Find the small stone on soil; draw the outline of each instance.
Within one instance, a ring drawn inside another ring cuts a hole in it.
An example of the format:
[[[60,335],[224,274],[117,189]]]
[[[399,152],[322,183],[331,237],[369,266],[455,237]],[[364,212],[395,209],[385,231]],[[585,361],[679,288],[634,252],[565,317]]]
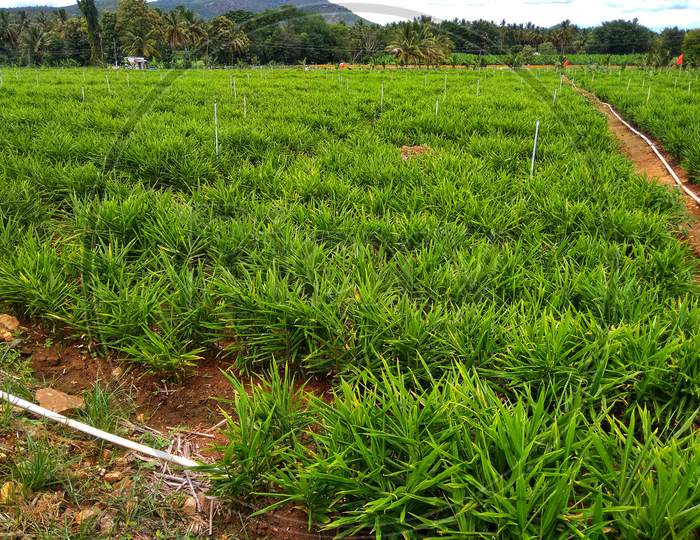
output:
[[[10,315],[6,314],[0,314],[0,332],[7,332],[11,333],[17,330],[20,326],[19,320]]]
[[[122,473],[118,471],[114,471],[114,472],[107,473],[104,475],[104,479],[107,483],[113,484],[121,480],[123,477]]]
[[[21,487],[18,483],[11,481],[4,483],[0,489],[0,505],[7,505],[13,503],[21,497]]]
[[[73,411],[82,408],[84,401],[82,397],[70,395],[55,389],[47,388],[43,388],[36,391],[35,398],[40,406],[57,413],[61,413]]]
[[[196,514],[197,510],[197,501],[194,497],[190,496],[185,500],[182,509],[185,514],[192,515]]]
[[[92,507],[87,509],[82,510],[76,514],[75,513],[74,519],[77,524],[81,524],[88,521],[96,518],[100,513],[100,509],[96,507]]]

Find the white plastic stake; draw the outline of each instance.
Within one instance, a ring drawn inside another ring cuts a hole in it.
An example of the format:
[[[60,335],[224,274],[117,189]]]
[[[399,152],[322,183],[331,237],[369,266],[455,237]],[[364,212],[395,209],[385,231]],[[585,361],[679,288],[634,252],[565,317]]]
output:
[[[237,100],[237,91],[236,80],[237,79],[233,78],[231,80],[232,88],[232,92],[235,100],[236,98]]]
[[[82,101],[85,102],[85,93],[84,86],[81,87]]]
[[[214,104],[214,119],[215,141],[215,153],[217,160],[219,156],[218,128],[218,117],[217,102],[215,99]]]
[[[553,104],[555,104],[557,99],[558,91],[558,89],[555,89],[553,97]]]
[[[111,94],[111,87],[109,79],[107,75],[105,75],[107,85],[109,94]]]
[[[436,98],[435,109],[435,113],[436,117],[438,115],[439,105],[439,98]]]
[[[629,92],[631,83],[631,78],[628,79],[627,92]]]
[[[531,161],[531,165],[530,178],[532,179],[534,175],[535,162],[537,146],[538,142],[538,137],[540,124],[540,120],[537,118],[536,124],[536,128],[534,140],[532,157]]]
[[[243,115],[245,119],[247,116],[247,102],[245,94],[243,97]]]
[[[479,97],[480,95],[480,79],[477,79],[477,81],[476,96]]]

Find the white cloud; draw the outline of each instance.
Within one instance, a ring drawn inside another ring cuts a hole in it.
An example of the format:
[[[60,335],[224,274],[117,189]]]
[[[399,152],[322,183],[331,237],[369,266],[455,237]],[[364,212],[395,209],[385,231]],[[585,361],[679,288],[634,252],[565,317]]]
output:
[[[0,0],[0,8],[5,8],[21,6],[63,6],[75,4],[77,3],[73,0]]]
[[[637,17],[641,24],[655,28],[670,26],[677,26],[691,28],[700,26],[700,0],[629,0],[621,1],[599,0],[464,0],[451,2],[442,0],[384,0],[380,3],[373,3],[350,0],[335,0],[335,3],[346,6],[367,19],[382,23],[411,18],[410,12],[418,14],[427,14],[440,19],[464,18],[468,20],[479,19],[493,20],[499,22],[504,19],[508,22],[523,23],[530,21],[540,26],[550,26],[567,19],[579,25],[586,26],[594,25],[606,20],[620,18],[631,19]]]

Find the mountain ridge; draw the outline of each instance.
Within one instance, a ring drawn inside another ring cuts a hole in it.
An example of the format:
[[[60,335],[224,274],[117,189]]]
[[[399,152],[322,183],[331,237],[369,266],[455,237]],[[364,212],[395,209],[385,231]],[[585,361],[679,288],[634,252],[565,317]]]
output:
[[[303,0],[156,0],[147,4],[152,8],[158,8],[164,11],[170,11],[181,5],[191,10],[202,18],[207,20],[230,11],[241,10],[258,13],[266,10],[278,8],[284,5],[294,6],[307,12],[321,15],[327,22],[353,24],[363,19],[350,10],[342,6],[332,3],[327,0],[318,0],[313,3]],[[51,6],[21,6],[9,8],[0,8],[0,11],[16,12],[23,10],[29,13],[46,12],[53,12],[64,8],[69,15],[76,15],[80,13],[77,4],[59,7]],[[117,0],[97,0],[95,4],[99,12],[116,10]]]

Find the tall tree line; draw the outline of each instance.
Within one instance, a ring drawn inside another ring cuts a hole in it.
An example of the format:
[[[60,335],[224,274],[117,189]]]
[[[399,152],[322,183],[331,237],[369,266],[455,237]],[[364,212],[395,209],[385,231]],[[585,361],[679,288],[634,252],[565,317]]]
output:
[[[180,6],[168,12],[149,7],[145,0],[119,0],[116,11],[98,14],[94,0],[77,0],[81,16],[69,17],[63,9],[37,13],[0,11],[0,62],[21,65],[95,65],[119,62],[125,56],[142,56],[173,66],[283,63],[385,62],[393,57],[398,64],[434,64],[449,61],[458,53],[484,54],[567,55],[574,53],[622,54],[635,53],[646,54],[653,65],[666,65],[684,49],[684,41],[693,43],[692,34],[678,28],[668,28],[658,33],[640,25],[636,19],[608,21],[594,28],[579,27],[567,20],[547,29],[533,24],[511,24],[504,22],[455,20],[436,23],[429,18],[381,26],[361,21],[351,26],[326,22],[321,16],[288,6],[257,13],[233,11],[206,21],[187,8]],[[699,55],[691,54],[691,61],[700,63]]]

